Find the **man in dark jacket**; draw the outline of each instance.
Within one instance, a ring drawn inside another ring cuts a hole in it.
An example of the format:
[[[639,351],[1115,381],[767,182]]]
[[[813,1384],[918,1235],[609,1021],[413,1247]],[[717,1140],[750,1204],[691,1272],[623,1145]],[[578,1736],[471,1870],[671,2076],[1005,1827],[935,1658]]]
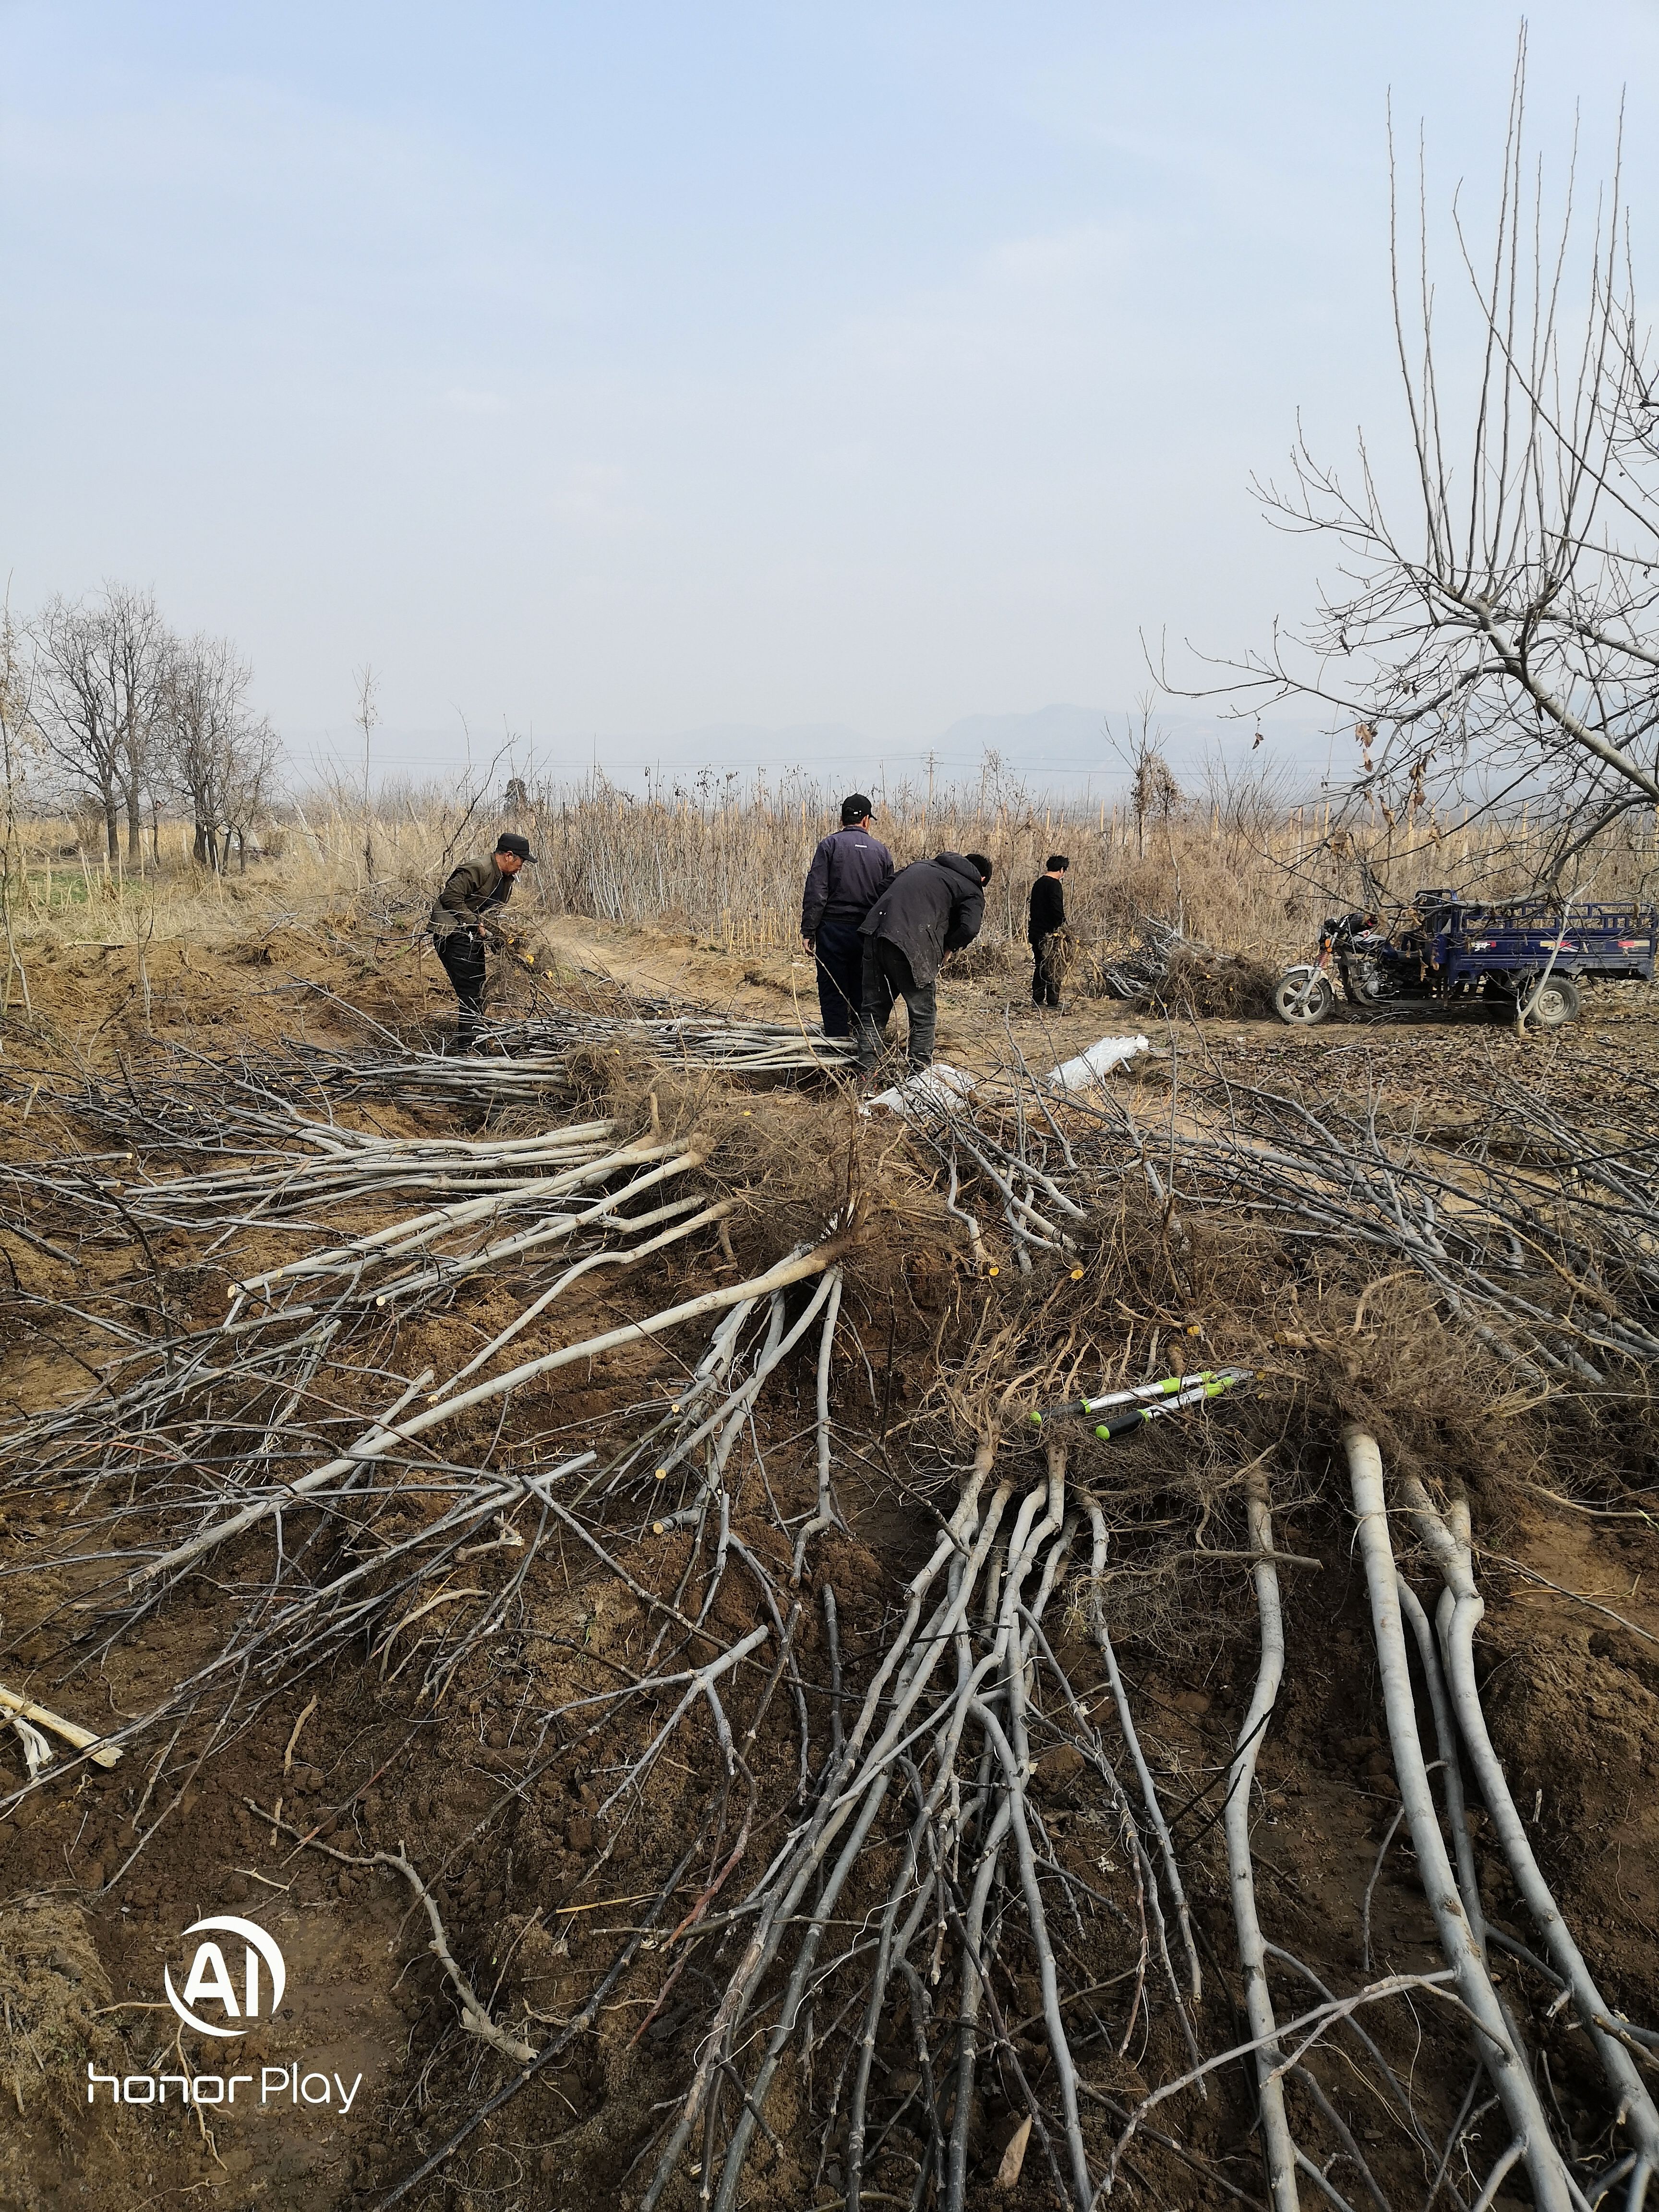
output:
[[[1058,1009],[1060,1004],[1059,986],[1050,962],[1045,957],[1045,942],[1051,933],[1065,926],[1063,879],[1070,864],[1067,856],[1050,854],[1045,864],[1045,872],[1034,882],[1029,898],[1028,939],[1033,951],[1032,1000],[1036,1006]]]
[[[893,1005],[899,996],[905,998],[909,1020],[908,1057],[914,1073],[931,1064],[937,1020],[937,979],[944,952],[964,947],[976,937],[983,921],[985,888],[992,875],[992,863],[984,854],[945,852],[900,870],[871,909],[860,928],[864,947],[858,1064],[862,1073],[873,1070]]]
[[[815,957],[823,1031],[827,1037],[851,1036],[862,995],[862,945],[859,927],[873,903],[894,878],[889,848],[869,835],[872,804],[866,795],[855,792],[842,801],[841,830],[824,837],[817,845],[805,883],[800,930],[805,951]]]
[[[486,960],[484,936],[485,925],[511,897],[515,877],[524,865],[536,863],[526,838],[514,831],[502,833],[490,858],[472,860],[458,866],[448,877],[432,908],[429,924],[438,957],[459,998],[460,1008],[456,1042],[460,1051],[471,1050],[483,1012]]]

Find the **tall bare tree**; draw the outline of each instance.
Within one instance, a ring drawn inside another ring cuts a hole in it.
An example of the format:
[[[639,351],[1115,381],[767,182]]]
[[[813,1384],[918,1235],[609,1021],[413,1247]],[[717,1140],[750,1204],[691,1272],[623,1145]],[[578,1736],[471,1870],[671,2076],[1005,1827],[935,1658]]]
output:
[[[1225,690],[1249,696],[1251,713],[1288,700],[1315,701],[1353,728],[1358,747],[1350,804],[1380,808],[1392,830],[1445,799],[1500,814],[1524,796],[1548,830],[1536,888],[1562,896],[1581,882],[1586,854],[1607,830],[1659,805],[1659,396],[1637,310],[1618,161],[1585,221],[1571,173],[1553,215],[1525,147],[1525,34],[1516,66],[1494,237],[1479,264],[1454,204],[1452,316],[1441,305],[1431,269],[1427,189],[1419,169],[1417,236],[1409,255],[1401,238],[1397,188],[1391,262],[1396,348],[1411,459],[1409,494],[1386,495],[1364,438],[1351,479],[1297,444],[1289,483],[1257,485],[1271,520],[1332,540],[1340,580],[1306,625],[1225,668]]]
[[[252,673],[229,641],[199,635],[174,644],[168,659],[164,687],[165,778],[173,797],[190,809],[193,827],[193,855],[198,863],[222,873],[234,836],[245,865],[247,838],[270,800],[280,749],[270,723],[252,714],[246,702]]]
[[[281,742],[269,719],[244,717],[239,724],[227,767],[224,792],[225,861],[228,859],[228,845],[233,838],[237,848],[239,872],[246,869],[248,844],[261,820],[267,817],[276,792],[282,757]]]
[[[103,817],[108,858],[118,857],[120,817],[126,814],[129,860],[140,864],[143,802],[155,769],[171,641],[150,592],[111,584],[98,599],[74,603],[55,597],[31,627],[34,648],[33,720],[41,744],[75,795],[92,801]]]
[[[25,745],[31,732],[31,681],[20,649],[20,640],[8,601],[0,604],[0,774],[3,778],[0,817],[0,939],[3,939],[5,966],[0,979],[0,1014],[9,1011],[15,983],[26,1007],[29,1003],[27,978],[11,923],[14,896],[21,884],[25,866],[19,827]]]
[[[1125,717],[1124,734],[1121,741],[1113,732],[1109,718],[1104,731],[1107,744],[1127,771],[1127,797],[1136,829],[1138,858],[1146,859],[1147,824],[1161,823],[1166,828],[1182,808],[1183,795],[1164,752],[1164,733],[1153,724],[1152,702],[1145,699],[1137,707],[1135,717]]]
[[[380,720],[378,704],[379,679],[371,665],[366,664],[353,674],[357,688],[357,707],[353,719],[362,733],[363,746],[363,805],[364,834],[363,860],[366,883],[372,881],[374,868],[371,787],[371,739],[373,729]]]

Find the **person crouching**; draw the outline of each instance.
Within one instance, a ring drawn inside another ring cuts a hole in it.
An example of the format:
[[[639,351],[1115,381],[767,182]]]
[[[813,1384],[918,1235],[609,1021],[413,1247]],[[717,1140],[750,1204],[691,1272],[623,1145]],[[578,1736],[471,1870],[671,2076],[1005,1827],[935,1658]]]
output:
[[[937,980],[943,955],[972,943],[983,923],[985,888],[992,876],[992,861],[981,854],[962,854],[947,851],[902,868],[872,908],[860,927],[863,955],[857,1065],[861,1074],[873,1072],[894,1003],[902,996],[908,1012],[908,1059],[913,1073],[931,1064],[937,1024]]]
[[[455,1047],[463,1053],[473,1049],[483,1011],[486,968],[485,926],[513,895],[514,879],[524,866],[536,864],[526,839],[517,832],[502,833],[492,855],[463,862],[450,873],[432,908],[430,925],[435,949],[459,1002]]]

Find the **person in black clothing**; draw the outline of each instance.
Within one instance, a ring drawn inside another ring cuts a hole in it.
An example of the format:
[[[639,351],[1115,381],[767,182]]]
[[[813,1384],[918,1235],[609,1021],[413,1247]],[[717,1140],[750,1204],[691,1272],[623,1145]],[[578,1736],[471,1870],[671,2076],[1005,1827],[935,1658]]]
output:
[[[514,831],[501,834],[491,855],[462,863],[450,873],[433,907],[429,926],[438,956],[460,1003],[456,1045],[463,1052],[471,1050],[483,1013],[486,968],[485,928],[489,918],[511,898],[514,878],[524,866],[536,862],[526,839]]]
[[[1045,957],[1046,939],[1065,924],[1063,879],[1069,866],[1067,855],[1049,854],[1043,874],[1034,882],[1029,898],[1028,939],[1033,951],[1032,1000],[1036,1006],[1058,1009],[1061,1004],[1058,983]]]
[[[937,979],[944,952],[966,946],[978,933],[984,915],[984,890],[992,875],[992,862],[984,854],[944,852],[898,872],[860,927],[864,951],[858,1059],[860,1073],[872,1072],[894,1003],[902,995],[909,1018],[908,1056],[913,1073],[931,1064],[937,1021]]]
[[[800,930],[805,951],[815,957],[823,1036],[845,1037],[851,1035],[861,999],[863,954],[860,927],[869,909],[894,878],[890,850],[870,834],[872,801],[859,792],[842,801],[841,830],[823,837],[817,847],[805,884]]]

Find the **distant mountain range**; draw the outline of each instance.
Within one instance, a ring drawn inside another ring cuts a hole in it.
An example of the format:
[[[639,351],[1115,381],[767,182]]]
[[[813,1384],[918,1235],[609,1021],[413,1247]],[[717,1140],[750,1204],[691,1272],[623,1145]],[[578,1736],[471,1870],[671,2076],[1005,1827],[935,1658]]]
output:
[[[621,734],[525,741],[486,750],[474,740],[471,763],[478,770],[494,763],[501,780],[516,767],[574,781],[597,768],[619,785],[642,791],[647,778],[684,787],[693,780],[805,774],[816,781],[869,788],[925,786],[931,773],[939,786],[975,781],[994,754],[1004,775],[1056,796],[1088,791],[1109,799],[1126,781],[1127,750],[1139,731],[1139,715],[1058,702],[1029,713],[974,714],[960,718],[933,738],[878,742],[842,724],[756,725],[724,722],[659,735]],[[1332,763],[1333,741],[1313,723],[1270,716],[1260,724],[1188,714],[1153,713],[1150,725],[1178,781],[1191,788],[1216,762],[1233,775],[1265,767],[1277,773],[1291,800],[1316,795]],[[380,727],[374,735],[374,772],[422,779],[459,775],[468,761],[454,731]],[[290,732],[286,744],[296,783],[320,776],[331,761],[360,776],[360,739],[342,730]],[[1334,771],[1342,775],[1350,764],[1338,741]]]
[[[1056,704],[1027,714],[970,715],[957,720],[938,740],[938,752],[972,771],[988,752],[994,752],[1010,772],[1037,778],[1091,776],[1097,788],[1119,784],[1127,773],[1127,757],[1141,732],[1141,714]],[[1185,714],[1153,712],[1148,718],[1147,727],[1179,780],[1193,783],[1213,759],[1236,773],[1251,762],[1271,764],[1300,782],[1316,784],[1326,773],[1332,742],[1314,723],[1271,717],[1262,723]],[[1258,728],[1265,737],[1259,750],[1253,743]]]

